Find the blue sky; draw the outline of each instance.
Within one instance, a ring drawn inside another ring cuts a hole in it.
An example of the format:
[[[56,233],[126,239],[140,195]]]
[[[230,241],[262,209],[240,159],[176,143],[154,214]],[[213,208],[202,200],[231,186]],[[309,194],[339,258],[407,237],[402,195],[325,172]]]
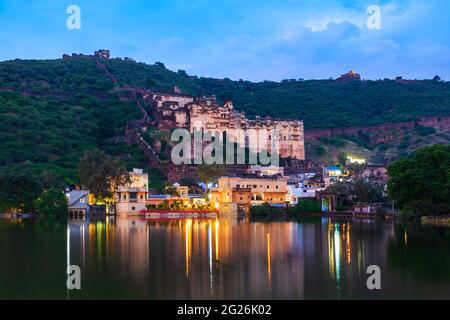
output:
[[[185,69],[189,74],[222,78],[243,79],[256,81],[292,78],[321,79],[338,76],[351,69],[358,71],[366,79],[392,78],[400,74],[405,78],[431,78],[437,74],[450,81],[450,0],[337,0],[333,1],[321,0],[152,0],[105,1],[79,0],[0,0],[0,60],[19,58],[30,59],[58,58],[64,53],[80,52],[89,53],[99,48],[110,48],[113,56],[128,56],[147,63],[162,61],[171,70]],[[81,8],[81,30],[70,30],[66,28],[67,7],[74,4]],[[369,30],[366,26],[367,15],[366,10],[369,5],[378,5],[381,9],[381,30]]]

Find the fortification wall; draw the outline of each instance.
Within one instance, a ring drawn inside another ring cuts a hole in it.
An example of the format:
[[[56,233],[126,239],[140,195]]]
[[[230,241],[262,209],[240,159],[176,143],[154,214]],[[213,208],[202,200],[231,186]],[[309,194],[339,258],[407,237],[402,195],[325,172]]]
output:
[[[373,143],[388,142],[398,139],[404,136],[405,132],[414,130],[417,125],[428,127],[431,127],[439,131],[450,131],[450,117],[422,117],[416,121],[390,123],[360,127],[334,128],[305,130],[305,140],[312,141],[322,138],[327,138],[335,136],[357,136],[361,134],[366,134],[373,135],[372,140]]]

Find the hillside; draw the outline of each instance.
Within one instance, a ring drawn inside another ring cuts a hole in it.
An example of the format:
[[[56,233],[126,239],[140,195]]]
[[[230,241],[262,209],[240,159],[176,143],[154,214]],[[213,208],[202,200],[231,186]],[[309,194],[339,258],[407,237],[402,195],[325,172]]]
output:
[[[160,63],[150,65],[129,61],[79,58],[61,60],[19,60],[0,62],[0,171],[28,167],[38,172],[46,170],[58,179],[63,178],[69,183],[77,182],[76,164],[84,151],[96,147],[123,159],[129,167],[146,165],[146,157],[136,148],[125,143],[124,135],[126,123],[143,117],[134,101],[121,99],[121,87],[139,87],[161,92],[169,92],[177,85],[183,92],[194,95],[215,94],[221,101],[232,99],[236,108],[246,112],[248,116],[255,115],[304,119],[306,128],[319,128],[353,126],[362,126],[370,124],[410,120],[420,115],[450,115],[450,83],[430,80],[400,83],[391,80],[341,83],[330,80],[316,81],[284,81],[280,83],[267,81],[259,83],[192,77],[181,71],[175,72],[168,70]]]
[[[260,115],[281,118],[304,119],[306,129],[319,128],[358,126],[381,123],[414,120],[417,116],[430,115],[450,115],[450,83],[432,80],[410,81],[396,82],[395,80],[338,82],[333,80],[287,80],[280,82],[267,81],[256,83],[240,80],[201,78],[194,76],[189,76],[181,70],[176,73],[166,69],[163,64],[150,65],[113,60],[109,60],[107,64],[109,69],[116,75],[120,84],[130,84],[147,88],[157,91],[170,91],[173,86],[178,86],[183,92],[195,95],[206,94],[210,95],[214,94],[222,102],[230,98],[239,110],[245,111],[248,116]]]
[[[343,154],[359,158],[366,159],[368,163],[375,164],[385,164],[396,160],[400,157],[406,156],[423,147],[435,144],[450,144],[450,132],[434,132],[431,130],[428,132],[421,132],[420,129],[408,132],[402,139],[388,143],[371,144],[359,137],[339,136],[312,141],[306,141],[305,145],[307,157],[315,163],[325,165],[338,163],[340,158]]]
[[[112,81],[102,73],[93,61],[21,61],[5,62],[0,64],[0,169],[9,169],[28,167],[39,172],[47,170],[57,177],[64,177],[69,182],[76,182],[77,178],[76,169],[78,160],[84,151],[95,147],[103,149],[109,153],[128,159],[131,165],[134,160],[139,159],[139,152],[128,147],[120,138],[124,133],[126,122],[141,117],[134,103],[124,103],[110,90],[114,87]]]

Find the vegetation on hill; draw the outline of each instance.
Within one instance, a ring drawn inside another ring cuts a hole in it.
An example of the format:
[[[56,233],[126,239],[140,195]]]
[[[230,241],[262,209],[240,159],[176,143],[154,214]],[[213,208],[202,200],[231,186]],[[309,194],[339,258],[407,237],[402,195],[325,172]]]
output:
[[[182,72],[174,72],[165,68],[165,67],[162,63],[158,63],[151,65],[119,60],[108,60],[103,62],[108,68],[117,78],[119,85],[130,85],[160,92],[173,92],[173,87],[176,86],[180,88],[182,92],[186,94],[197,95],[208,94],[204,89],[192,79],[188,77]]]
[[[416,116],[425,115],[441,115],[450,113],[450,83],[434,81],[419,81],[412,83],[399,83],[389,80],[382,81],[348,82],[338,82],[331,80],[292,81],[278,83],[270,82],[253,83],[246,81],[240,81],[205,79],[198,79],[198,83],[209,92],[213,92],[221,99],[232,99],[235,103],[236,107],[250,115],[260,114],[280,118],[290,118],[303,119],[307,129],[318,128],[360,126],[378,123],[413,120]]]
[[[140,118],[141,114],[133,101],[125,103],[119,100],[117,89],[123,86],[136,86],[162,92],[171,92],[175,85],[185,93],[194,95],[215,94],[220,101],[232,99],[237,109],[245,112],[250,116],[255,115],[304,119],[306,128],[352,126],[383,122],[411,120],[418,115],[438,115],[450,113],[450,83],[433,80],[398,83],[390,80],[340,83],[331,80],[313,81],[292,80],[279,82],[266,81],[257,83],[239,80],[201,78],[187,75],[184,71],[173,72],[165,68],[161,62],[153,65],[113,59],[107,60],[79,58],[75,59],[39,60],[16,60],[0,62],[0,172],[30,170],[35,174],[63,184],[80,183],[76,165],[85,151],[97,148],[105,151],[108,155],[120,158],[129,167],[146,167],[146,156],[134,146],[129,146],[123,141],[126,123]],[[156,172],[150,178],[157,177],[155,184],[160,184],[161,174]],[[420,134],[425,136],[433,134],[424,128]],[[318,145],[317,152],[325,152]]]
[[[68,183],[77,183],[76,167],[79,159],[85,150],[96,148],[101,148],[112,154],[130,153],[124,143],[114,143],[113,138],[123,136],[126,122],[129,120],[138,118],[138,111],[135,105],[122,103],[116,98],[101,100],[89,95],[81,95],[71,98],[45,97],[27,97],[17,93],[7,92],[0,92],[0,168],[12,168],[29,167],[37,172],[48,170],[59,176],[66,178]]]
[[[282,118],[304,119],[306,129],[315,128],[362,126],[370,124],[414,120],[417,116],[430,115],[448,115],[450,111],[450,83],[435,80],[421,80],[399,83],[394,80],[337,82],[333,80],[296,80],[252,82],[243,80],[235,81],[228,79],[218,79],[190,76],[183,71],[174,72],[165,68],[163,64],[148,65],[141,63],[128,62],[117,60],[108,60],[107,67],[117,76],[119,83],[136,85],[158,91],[170,92],[174,86],[178,86],[185,93],[196,95],[204,94],[215,95],[222,102],[229,99],[233,100],[236,108],[250,116],[260,115]]]
[[[114,84],[108,76],[98,68],[94,59],[63,60],[59,59],[55,60],[23,60],[17,59],[10,61],[5,61],[0,63],[0,86],[22,90],[31,90],[37,93],[50,93],[54,94],[62,91],[70,93],[74,95],[81,93],[103,92],[113,88]]]
[[[339,163],[343,155],[366,159],[368,163],[381,165],[390,163],[397,160],[402,157],[406,157],[421,148],[435,144],[450,144],[450,132],[437,132],[432,128],[423,127],[417,126],[417,128],[406,133],[403,138],[388,143],[384,142],[376,144],[371,144],[364,135],[354,137],[348,136],[338,136],[330,138],[325,138],[315,141],[305,141],[305,145],[307,158],[318,164],[326,165]]]

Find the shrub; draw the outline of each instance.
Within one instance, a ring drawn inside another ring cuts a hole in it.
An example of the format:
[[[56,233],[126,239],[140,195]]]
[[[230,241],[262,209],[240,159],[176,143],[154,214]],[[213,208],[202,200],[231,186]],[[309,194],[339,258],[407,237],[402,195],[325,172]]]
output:
[[[61,189],[55,188],[51,188],[46,191],[38,198],[34,202],[36,210],[40,215],[47,217],[54,218],[58,218],[67,217],[68,209],[67,200],[64,194]]]
[[[276,207],[273,206],[268,203],[264,203],[258,206],[252,206],[250,209],[250,214],[255,215],[262,216],[275,215],[280,215],[285,213],[283,209]]]

